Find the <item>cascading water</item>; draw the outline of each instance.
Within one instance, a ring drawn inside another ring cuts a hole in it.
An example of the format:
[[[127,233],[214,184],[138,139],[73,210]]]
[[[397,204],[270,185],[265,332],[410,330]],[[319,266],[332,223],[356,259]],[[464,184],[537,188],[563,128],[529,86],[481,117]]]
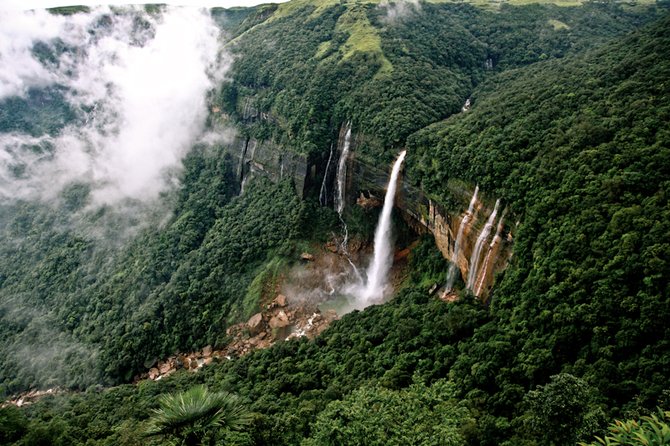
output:
[[[495,204],[494,209],[481,232],[478,238],[470,259],[468,278],[466,288],[474,292],[474,288],[478,270],[479,259],[481,256],[482,249],[490,234],[497,215],[500,200],[497,200]]]
[[[349,120],[345,127],[345,135],[340,155],[336,176],[336,184],[335,207],[343,227],[343,239],[341,247],[346,255],[348,251],[348,228],[342,216],[344,210],[347,173],[347,161],[349,156],[349,152],[351,140],[351,123]],[[352,264],[358,276],[358,272],[352,262],[348,261]]]
[[[465,230],[472,221],[474,216],[474,207],[476,202],[479,189],[477,185],[466,212],[461,221],[458,231],[447,275],[446,291],[448,292],[452,290],[456,277],[456,273],[458,269],[458,257],[461,247]]]
[[[329,157],[326,166],[322,183],[320,191],[320,202],[321,206],[326,206],[327,202],[327,183],[329,175],[331,161],[333,156],[333,147],[331,143]]]
[[[502,239],[501,235],[504,225],[505,210],[503,212],[497,226],[495,235],[489,247],[483,263],[483,268],[476,286],[473,293],[477,296],[480,296],[489,270],[489,266],[494,262],[497,255],[499,245]]]
[[[345,196],[347,172],[347,161],[349,156],[349,152],[351,140],[351,122],[349,121],[346,125],[345,136],[338,164],[336,180],[335,208],[339,215],[341,216],[343,212],[345,204]]]
[[[391,232],[391,218],[397,186],[397,181],[402,163],[406,155],[406,151],[402,151],[394,164],[388,185],[383,207],[375,233],[374,242],[374,253],[373,260],[367,271],[367,282],[358,296],[360,304],[367,305],[383,298],[387,285],[387,279],[393,260],[393,250]]]

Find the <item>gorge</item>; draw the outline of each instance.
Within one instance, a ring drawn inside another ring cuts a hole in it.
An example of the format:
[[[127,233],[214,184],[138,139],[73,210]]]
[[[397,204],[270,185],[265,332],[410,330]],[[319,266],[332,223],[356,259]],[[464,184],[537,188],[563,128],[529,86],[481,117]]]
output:
[[[666,2],[397,2],[295,0],[246,8],[184,9],[158,5],[127,7],[76,7],[0,14],[0,59],[12,62],[0,64],[0,335],[0,394],[42,396],[30,405],[0,407],[0,444],[132,445],[178,441],[176,432],[148,438],[167,403],[204,389],[217,398],[228,395],[243,422],[227,427],[185,423],[195,444],[282,445],[440,444],[450,446],[572,445],[614,435],[607,423],[623,419],[643,435],[652,413],[662,425],[668,407],[670,206],[669,202],[670,20]]]

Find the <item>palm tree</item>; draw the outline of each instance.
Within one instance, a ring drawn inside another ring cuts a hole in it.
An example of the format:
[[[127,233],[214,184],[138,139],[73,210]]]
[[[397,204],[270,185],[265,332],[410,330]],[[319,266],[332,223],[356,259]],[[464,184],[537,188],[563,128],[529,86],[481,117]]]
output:
[[[159,398],[159,408],[153,410],[154,413],[150,420],[146,435],[152,437],[162,437],[179,446],[200,446],[208,436],[210,444],[215,437],[207,434],[219,428],[227,428],[233,430],[237,430],[249,424],[251,420],[250,414],[241,403],[238,397],[226,392],[210,392],[206,387],[199,385],[181,393],[164,395]]]

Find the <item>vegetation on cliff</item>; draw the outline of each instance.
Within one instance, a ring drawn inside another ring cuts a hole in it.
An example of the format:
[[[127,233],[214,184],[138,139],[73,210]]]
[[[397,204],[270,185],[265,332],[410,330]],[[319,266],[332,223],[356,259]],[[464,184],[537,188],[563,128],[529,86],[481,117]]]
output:
[[[503,7],[494,12],[460,4],[406,6],[405,15],[392,17],[387,6],[325,3],[320,7],[295,3],[295,10],[265,6],[246,11],[217,12],[219,21],[233,33],[227,45],[237,53],[232,76],[211,100],[255,138],[274,138],[291,149],[322,159],[341,123],[350,118],[361,134],[363,155],[390,158],[400,144],[408,147],[407,177],[433,198],[448,202],[446,184],[453,179],[479,185],[483,193],[503,199],[513,217],[514,255],[508,268],[498,279],[486,307],[464,291],[457,302],[445,303],[429,295],[428,286],[445,278],[447,264],[428,236],[410,254],[409,275],[391,302],[348,314],[315,339],[283,342],[240,358],[217,361],[196,374],[181,371],[159,381],[103,389],[92,384],[126,382],[161,355],[226,343],[225,327],[249,315],[245,296],[258,296],[259,276],[297,257],[296,246],[335,228],[336,214],[296,195],[292,184],[255,177],[241,196],[234,164],[219,145],[196,147],[186,158],[178,192],[162,196],[175,210],[157,226],[143,229],[112,246],[101,246],[72,227],[71,214],[82,215],[93,224],[115,214],[104,209],[93,215],[83,212],[91,194],[85,185],[70,185],[55,208],[22,200],[0,206],[0,258],[2,391],[7,394],[38,384],[59,383],[82,392],[48,397],[23,408],[0,407],[0,441],[10,444],[144,444],[152,410],[205,384],[210,391],[235,393],[252,416],[242,432],[224,428],[201,434],[209,440],[242,445],[276,444],[569,445],[605,436],[613,419],[642,420],[616,423],[608,441],[624,441],[627,435],[648,435],[667,428],[667,421],[650,415],[670,405],[670,288],[670,163],[670,16],[606,44],[602,43],[662,13],[610,3],[563,9],[551,6]],[[7,132],[25,124],[27,132],[58,132],[70,111],[58,107],[42,118],[18,113],[24,124],[0,116]],[[20,359],[43,341],[61,355],[63,367],[53,371]],[[470,111],[458,113],[467,97],[473,99]]]

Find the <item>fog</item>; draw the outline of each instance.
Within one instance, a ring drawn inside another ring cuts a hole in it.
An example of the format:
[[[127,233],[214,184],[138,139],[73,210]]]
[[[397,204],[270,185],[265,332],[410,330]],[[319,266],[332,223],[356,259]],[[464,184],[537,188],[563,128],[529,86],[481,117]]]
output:
[[[391,23],[408,18],[415,12],[419,12],[421,8],[419,0],[398,0],[391,2],[387,0],[382,0],[377,7],[384,9],[386,14],[384,18],[386,22]]]
[[[9,267],[14,260],[21,274],[43,274],[52,260],[42,256],[61,254],[61,234],[88,247],[72,260],[85,262],[76,276],[84,288],[88,279],[108,267],[118,249],[143,227],[162,225],[171,214],[174,194],[164,193],[178,188],[183,158],[195,144],[218,144],[232,139],[231,129],[206,129],[208,95],[221,83],[229,67],[230,57],[220,51],[219,30],[207,11],[190,8],[164,8],[160,14],[147,14],[143,8],[95,8],[90,13],[61,16],[42,11],[0,11],[0,238],[5,261],[0,276],[0,326],[11,335],[0,347],[4,359],[0,372],[6,376],[20,377],[15,384],[19,387],[38,382],[43,387],[66,385],[84,388],[100,381],[99,347],[83,340],[62,326],[67,319],[52,302],[70,299],[69,289],[30,290],[29,276],[24,285]],[[23,118],[39,123],[53,119],[56,124],[30,126],[22,123]],[[44,296],[57,296],[53,301],[43,301]],[[21,200],[37,203],[26,207]]]
[[[98,8],[89,13],[63,17],[40,11],[20,12],[0,12],[0,101],[13,96],[27,97],[29,89],[59,86],[68,104],[78,118],[55,134],[32,136],[15,132],[0,134],[0,197],[7,199],[21,198],[53,201],[67,184],[83,182],[91,186],[91,206],[114,205],[126,200],[151,201],[172,184],[181,167],[181,159],[203,133],[207,113],[206,94],[224,77],[229,59],[219,54],[219,31],[206,10],[187,8],[169,8],[159,15],[148,15],[141,9],[132,9],[123,14],[115,14],[106,8]],[[38,41],[56,57],[40,61],[35,49]],[[34,151],[34,145],[51,147],[53,149]]]

